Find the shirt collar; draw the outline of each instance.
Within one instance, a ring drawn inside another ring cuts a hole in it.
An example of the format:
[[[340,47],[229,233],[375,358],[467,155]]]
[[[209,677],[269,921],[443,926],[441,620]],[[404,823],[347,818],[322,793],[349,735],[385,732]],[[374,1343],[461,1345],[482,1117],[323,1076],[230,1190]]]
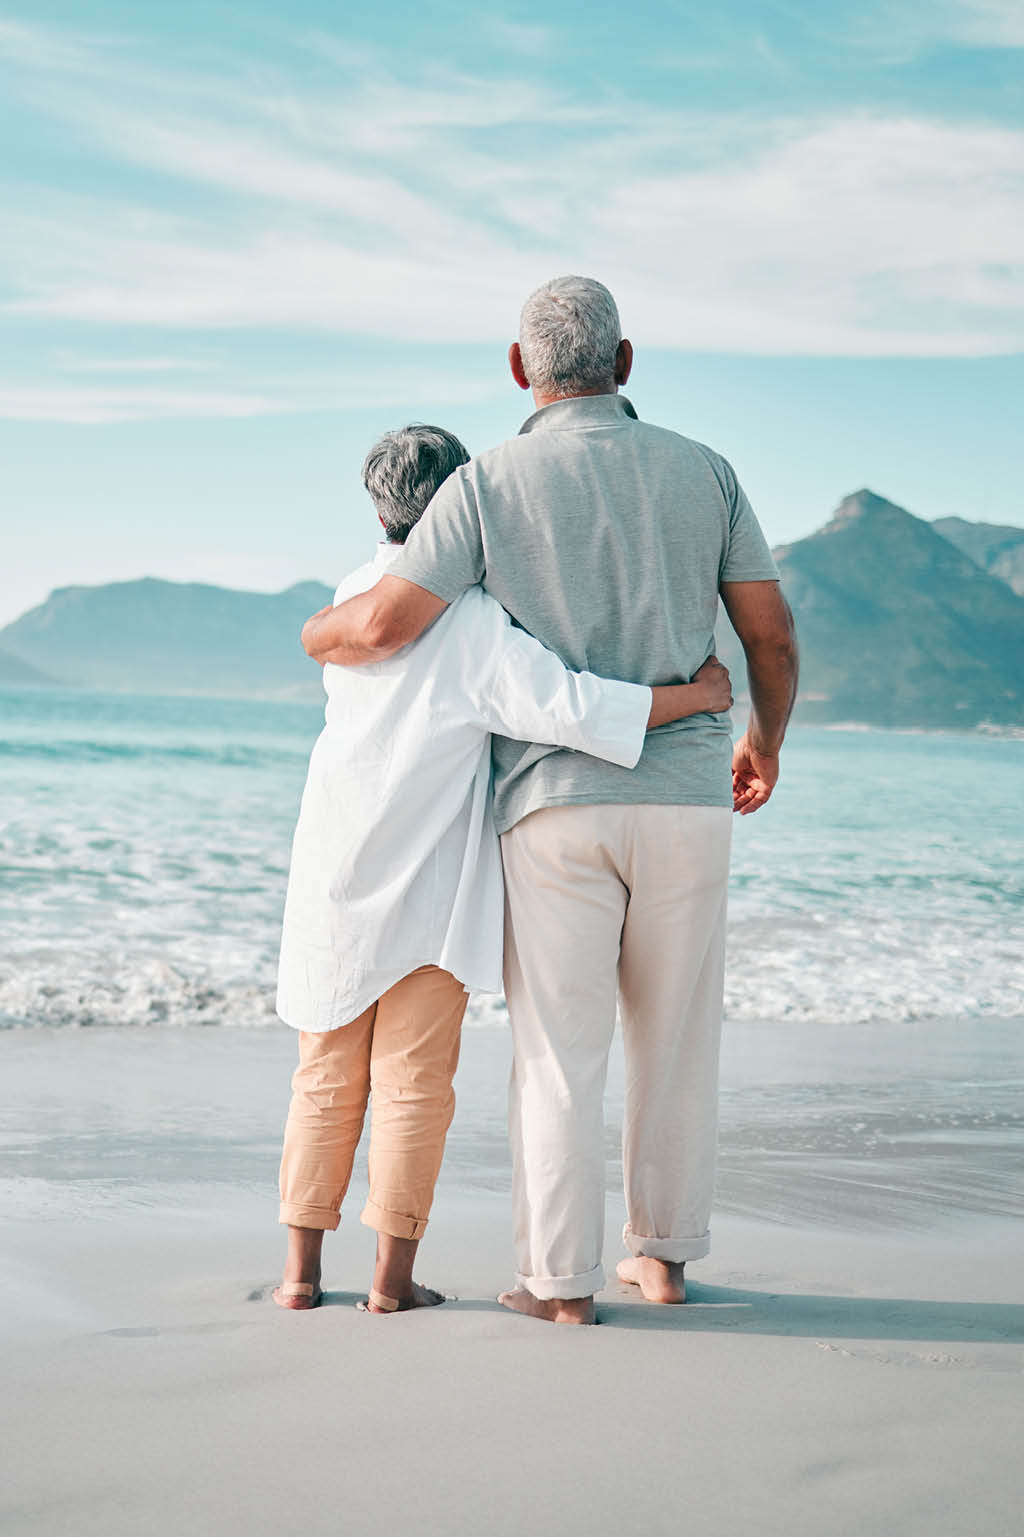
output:
[[[377,547],[373,564],[375,568],[385,569],[393,564],[402,552],[403,545],[395,543],[381,542]]]
[[[571,397],[553,402],[533,413],[522,425],[519,435],[542,429],[570,429],[611,422],[621,422],[623,418],[638,419],[632,403],[623,394],[603,394],[592,396]]]

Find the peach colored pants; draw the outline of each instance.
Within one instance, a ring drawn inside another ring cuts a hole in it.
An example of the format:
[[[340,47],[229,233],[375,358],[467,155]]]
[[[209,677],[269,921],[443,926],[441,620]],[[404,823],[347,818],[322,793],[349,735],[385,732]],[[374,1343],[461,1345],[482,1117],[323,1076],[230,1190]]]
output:
[[[372,1102],[369,1160],[369,1198],[360,1219],[370,1227],[398,1238],[420,1239],[426,1227],[455,1101],[453,1079],[458,1061],[462,1020],[468,999],[461,983],[451,973],[426,965],[402,979],[354,1021],[333,1031],[299,1034],[299,1065],[292,1079],[293,1093],[286,1126],[280,1176],[280,1223],[303,1228],[335,1230],[348,1184],[368,1102]]]

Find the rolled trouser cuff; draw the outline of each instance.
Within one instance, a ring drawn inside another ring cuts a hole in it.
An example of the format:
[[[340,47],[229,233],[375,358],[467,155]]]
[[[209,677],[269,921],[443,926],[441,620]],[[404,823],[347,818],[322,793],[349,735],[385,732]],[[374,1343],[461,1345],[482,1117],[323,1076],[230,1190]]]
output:
[[[568,1276],[545,1277],[517,1275],[517,1285],[541,1300],[557,1299],[562,1300],[588,1298],[605,1286],[605,1274],[602,1266],[598,1265],[587,1271]]]
[[[309,1205],[282,1202],[280,1206],[279,1223],[300,1228],[319,1230],[336,1230],[340,1221],[340,1214],[336,1211]]]
[[[699,1260],[709,1254],[711,1242],[710,1229],[699,1236],[671,1238],[656,1238],[635,1234],[628,1223],[623,1228],[623,1241],[633,1257],[649,1257],[669,1263]]]
[[[423,1235],[427,1226],[427,1218],[421,1219],[387,1210],[368,1199],[361,1214],[361,1222],[378,1232],[400,1239],[419,1240]]]

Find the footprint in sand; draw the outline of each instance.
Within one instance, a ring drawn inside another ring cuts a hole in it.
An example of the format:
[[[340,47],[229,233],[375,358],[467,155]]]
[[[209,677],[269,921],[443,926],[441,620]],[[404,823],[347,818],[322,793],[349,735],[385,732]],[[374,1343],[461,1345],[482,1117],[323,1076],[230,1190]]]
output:
[[[165,1334],[182,1335],[205,1335],[232,1332],[247,1325],[240,1322],[209,1322],[189,1325],[181,1325],[165,1328],[154,1326],[128,1327],[99,1331],[101,1336],[120,1338],[149,1338]]]
[[[867,1361],[877,1365],[908,1369],[971,1371],[981,1371],[1018,1374],[1024,1371],[1024,1359],[1018,1353],[999,1355],[992,1352],[981,1353],[970,1356],[958,1356],[940,1351],[905,1351],[839,1346],[820,1339],[817,1343],[818,1348],[847,1358]]]

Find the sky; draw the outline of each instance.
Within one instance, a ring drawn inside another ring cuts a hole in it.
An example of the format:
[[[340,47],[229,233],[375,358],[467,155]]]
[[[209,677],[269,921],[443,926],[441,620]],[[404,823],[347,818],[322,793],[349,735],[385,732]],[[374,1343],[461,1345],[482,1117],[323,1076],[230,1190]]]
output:
[[[450,427],[475,453],[514,434],[532,407],[506,369],[522,299],[549,276],[580,271],[610,285],[637,356],[628,392],[640,415],[711,444],[731,460],[774,544],[817,529],[843,495],[865,485],[921,515],[1024,524],[1024,9],[1017,0],[816,0],[521,4],[477,11],[460,4],[377,4],[79,0],[6,8],[0,3],[0,625],[42,600],[53,587],[154,576],[273,590],[313,577],[330,583],[369,555],[377,535],[358,469],[379,433],[413,419]]]

